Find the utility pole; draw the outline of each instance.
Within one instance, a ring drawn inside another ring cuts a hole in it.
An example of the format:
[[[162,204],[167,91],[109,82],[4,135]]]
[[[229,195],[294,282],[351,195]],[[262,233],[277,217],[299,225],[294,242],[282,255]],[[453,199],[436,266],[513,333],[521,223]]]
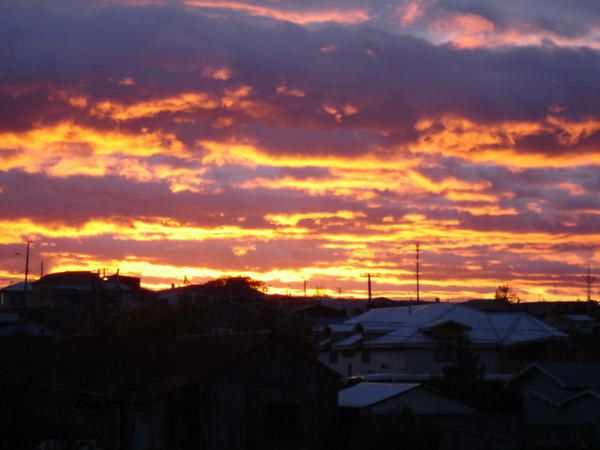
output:
[[[25,295],[27,295],[28,287],[29,264],[30,250],[30,244],[34,241],[28,240],[26,241],[27,245],[26,249],[25,268],[24,285],[24,289]]]
[[[420,244],[417,240],[416,247],[416,299],[418,303],[420,300]]]
[[[308,283],[306,279],[303,280],[303,284],[304,298],[308,297],[307,296],[307,283]]]
[[[40,277],[41,279],[44,275],[44,263],[42,260],[40,263]]]
[[[590,265],[588,265],[587,274],[587,275],[583,277],[587,285],[587,300],[591,302],[591,291],[592,285],[596,279],[596,277],[595,276],[591,276]]]
[[[372,299],[372,283],[371,279],[380,276],[380,274],[376,273],[364,273],[366,274],[361,274],[361,277],[366,277],[368,281],[368,299],[370,303]]]

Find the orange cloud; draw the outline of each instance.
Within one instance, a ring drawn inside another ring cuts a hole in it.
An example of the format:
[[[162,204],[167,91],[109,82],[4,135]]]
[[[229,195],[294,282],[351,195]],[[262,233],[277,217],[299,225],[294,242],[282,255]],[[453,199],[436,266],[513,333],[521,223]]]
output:
[[[448,116],[436,121],[421,119],[415,127],[421,134],[418,142],[409,146],[412,151],[418,153],[431,153],[457,156],[473,162],[489,162],[514,168],[535,167],[571,167],[600,162],[600,151],[576,152],[557,152],[552,154],[518,151],[514,148],[516,141],[529,135],[548,134],[557,135],[559,139],[558,145],[572,145],[600,130],[600,121],[593,119],[575,121],[549,116],[542,122],[509,122],[485,125],[466,119]],[[436,123],[442,127],[434,127]]]
[[[430,1],[418,0],[405,0],[404,2],[397,6],[395,12],[398,17],[401,26],[405,27],[411,25],[424,15],[429,6]]]
[[[244,13],[253,16],[267,17],[278,20],[287,21],[303,25],[327,22],[335,22],[343,24],[355,24],[369,20],[371,16],[363,9],[358,8],[336,9],[326,8],[302,11],[300,10],[284,10],[266,6],[262,6],[246,3],[234,1],[200,0],[185,0],[187,6],[199,8],[224,9]]]
[[[281,85],[276,87],[276,93],[289,96],[302,98],[306,95],[305,94],[302,90],[295,88],[289,88],[285,85]]]
[[[495,31],[495,27],[493,22],[479,15],[468,13],[456,13],[438,20],[430,24],[430,31],[442,41],[449,41],[460,48],[473,48],[482,46],[484,42],[488,41],[488,36],[492,35]]]
[[[231,78],[232,72],[230,68],[226,66],[214,67],[210,66],[203,69],[203,76],[209,78],[217,80],[225,81]]]
[[[109,117],[115,120],[122,121],[137,119],[145,117],[152,117],[162,113],[191,112],[198,109],[216,109],[220,104],[219,100],[212,98],[208,95],[203,93],[187,92],[174,97],[163,98],[154,100],[144,101],[128,105],[123,104],[111,101],[103,101],[99,103],[91,110],[91,114],[100,117]]]

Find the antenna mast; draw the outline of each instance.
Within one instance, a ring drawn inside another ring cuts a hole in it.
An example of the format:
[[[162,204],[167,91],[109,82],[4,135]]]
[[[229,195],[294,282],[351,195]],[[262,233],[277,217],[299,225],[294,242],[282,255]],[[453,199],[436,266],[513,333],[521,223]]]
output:
[[[596,277],[595,276],[591,276],[590,265],[588,265],[587,274],[587,275],[583,277],[587,285],[587,300],[591,302],[591,291],[592,285],[596,279]]]

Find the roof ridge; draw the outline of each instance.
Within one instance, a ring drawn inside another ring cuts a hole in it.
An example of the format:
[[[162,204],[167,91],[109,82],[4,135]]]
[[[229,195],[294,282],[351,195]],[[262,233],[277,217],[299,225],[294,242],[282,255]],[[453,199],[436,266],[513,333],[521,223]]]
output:
[[[451,312],[449,311],[454,311],[459,305],[459,303],[455,303],[449,308],[445,308],[443,312],[441,314],[431,321],[431,322],[439,320],[445,316]]]
[[[502,339],[499,334],[494,325],[490,319],[490,314],[484,314],[485,317],[490,326],[490,327],[493,331],[498,341],[502,342]]]
[[[518,314],[514,314],[514,318],[511,324],[507,329],[503,336],[499,339],[501,343],[507,340],[508,336],[512,334],[519,323],[520,323],[522,315]]]

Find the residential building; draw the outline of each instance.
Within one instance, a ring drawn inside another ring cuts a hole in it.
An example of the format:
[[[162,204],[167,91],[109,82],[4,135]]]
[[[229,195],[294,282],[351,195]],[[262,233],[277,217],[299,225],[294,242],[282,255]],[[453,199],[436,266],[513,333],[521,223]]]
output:
[[[338,375],[313,359],[262,333],[212,337],[189,337],[164,353],[161,366],[169,368],[169,377],[130,394],[127,399],[130,406],[127,421],[134,430],[127,448],[137,449],[190,448],[232,449],[306,449],[329,448],[335,429]]]
[[[544,320],[548,323],[568,333],[580,333],[588,335],[593,335],[597,326],[595,320],[587,314],[566,314],[562,315],[553,315],[547,316]]]
[[[33,289],[31,299],[27,306],[32,308],[43,307],[61,310],[75,314],[87,308],[90,298],[94,294],[100,289],[102,282],[99,274],[95,272],[83,271],[70,271],[49,274],[32,283]]]
[[[0,424],[0,442],[31,440],[34,448],[42,441],[47,444],[81,441],[109,442],[114,449],[303,449],[319,449],[329,446],[336,429],[338,375],[320,363],[266,333],[252,333],[224,336],[183,336],[175,338],[109,338],[97,336],[83,336],[68,338],[0,338],[0,390],[4,393],[0,400],[0,407],[11,412]]]
[[[434,416],[455,418],[465,416],[471,416],[477,413],[474,409],[453,400],[442,394],[419,383],[384,383],[362,382],[354,386],[341,390],[338,395],[340,407],[354,409],[360,414],[396,414],[408,410],[416,416]]]
[[[547,357],[557,345],[568,337],[565,333],[523,312],[489,312],[468,307],[458,303],[433,303],[406,307],[375,309],[340,323],[326,326],[324,339],[319,343],[319,359],[333,369],[346,376],[374,373],[411,373],[440,374],[444,367],[454,363],[458,352],[467,346],[478,354],[488,373],[504,373],[518,370],[533,360]]]
[[[19,282],[0,289],[0,307],[5,308],[24,307],[31,294],[31,283],[27,283],[27,287],[25,289],[25,282]]]
[[[588,361],[562,362],[538,362],[529,366],[515,375],[511,382],[521,391],[525,441],[532,445],[560,445],[564,447],[579,445],[583,442],[600,442],[600,361]]]

